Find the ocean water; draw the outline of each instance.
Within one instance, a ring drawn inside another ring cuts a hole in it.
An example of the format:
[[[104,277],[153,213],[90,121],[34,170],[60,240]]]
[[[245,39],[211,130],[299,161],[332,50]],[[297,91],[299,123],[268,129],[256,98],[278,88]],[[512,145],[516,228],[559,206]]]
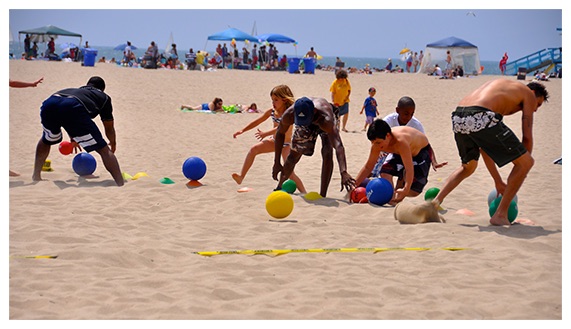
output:
[[[345,68],[351,67],[364,68],[368,63],[371,68],[384,68],[388,62],[388,58],[364,57],[341,57],[341,60],[345,62]],[[96,61],[104,56],[108,61],[114,58],[119,61],[122,57],[122,51],[118,51],[109,46],[90,46],[98,51]],[[501,75],[497,61],[485,61],[481,60],[481,64],[484,68],[483,75]],[[10,42],[10,53],[19,58],[18,54],[23,53],[23,43],[14,42]],[[324,56],[319,60],[317,64],[323,66],[335,66],[336,56]],[[398,65],[404,68],[405,64],[402,58],[396,56],[391,58],[393,66]],[[280,52],[280,56],[284,54],[289,57],[296,57],[296,53],[290,53],[285,49],[289,47],[277,47]],[[142,57],[147,47],[141,47],[133,51],[137,57]],[[45,44],[40,44],[40,52],[45,52]],[[180,46],[179,55],[183,55],[183,48],[185,53],[187,48],[181,47]],[[56,54],[62,50],[59,44],[56,44]],[[206,49],[211,55],[215,49],[210,50]],[[300,53],[297,57],[304,55]],[[159,50],[165,50],[160,47]],[[195,51],[199,49],[198,46]]]

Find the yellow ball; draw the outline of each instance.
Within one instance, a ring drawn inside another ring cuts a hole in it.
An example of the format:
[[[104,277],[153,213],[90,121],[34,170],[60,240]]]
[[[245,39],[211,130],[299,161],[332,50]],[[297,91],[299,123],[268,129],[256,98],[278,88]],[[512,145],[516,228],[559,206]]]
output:
[[[289,193],[282,191],[274,191],[267,197],[266,202],[266,210],[272,217],[280,219],[289,216],[293,210],[294,204],[293,199]]]

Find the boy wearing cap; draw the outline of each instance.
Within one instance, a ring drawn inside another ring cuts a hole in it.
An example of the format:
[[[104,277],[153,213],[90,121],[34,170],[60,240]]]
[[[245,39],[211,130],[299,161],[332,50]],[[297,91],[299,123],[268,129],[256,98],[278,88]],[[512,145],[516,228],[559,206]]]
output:
[[[79,149],[83,148],[87,152],[95,151],[100,154],[105,167],[111,174],[118,186],[124,185],[124,180],[117,159],[114,154],[116,147],[116,138],[112,110],[111,98],[104,93],[105,83],[102,78],[95,76],[90,78],[85,86],[78,88],[70,88],[61,90],[53,94],[43,102],[40,111],[43,133],[37,145],[34,164],[33,181],[41,181],[41,171],[52,145],[60,143],[63,138],[61,128],[63,127],[73,141],[74,146]],[[101,118],[106,135],[109,140],[109,145],[104,139],[99,129],[93,120],[98,114]]]
[[[345,188],[348,192],[354,188],[356,182],[347,171],[345,152],[337,125],[337,116],[332,105],[323,98],[312,98],[302,97],[285,111],[275,134],[275,154],[272,175],[273,179],[278,181],[276,190],[280,190],[284,181],[288,179],[302,155],[311,156],[314,152],[316,140],[319,135],[322,141],[322,163],[320,195],[325,198],[333,171],[333,147],[335,149],[341,176],[341,191]],[[283,166],[280,160],[286,132],[292,124],[295,124],[290,152]],[[278,180],[278,175],[281,171],[281,175]]]

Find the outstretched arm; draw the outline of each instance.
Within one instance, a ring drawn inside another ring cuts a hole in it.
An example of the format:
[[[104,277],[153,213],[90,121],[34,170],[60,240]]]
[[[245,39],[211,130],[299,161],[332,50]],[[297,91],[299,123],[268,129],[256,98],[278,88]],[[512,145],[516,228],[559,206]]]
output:
[[[260,116],[256,119],[251,122],[246,126],[242,129],[237,131],[233,134],[234,139],[235,138],[239,135],[257,126],[263,122],[268,118],[270,117],[271,113],[271,109],[267,110]]]
[[[35,87],[40,83],[43,81],[43,77],[42,77],[36,81],[32,82],[26,82],[14,80],[9,80],[9,86],[14,88],[18,88]]]

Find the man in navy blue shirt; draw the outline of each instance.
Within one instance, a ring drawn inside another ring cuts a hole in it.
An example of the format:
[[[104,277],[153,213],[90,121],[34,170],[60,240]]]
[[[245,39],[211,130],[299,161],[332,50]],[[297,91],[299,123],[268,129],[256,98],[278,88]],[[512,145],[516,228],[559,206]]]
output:
[[[85,86],[78,88],[72,88],[61,90],[53,94],[42,103],[40,114],[43,129],[43,133],[37,145],[32,180],[41,181],[41,171],[52,145],[60,143],[63,139],[61,127],[67,132],[76,149],[82,149],[88,152],[95,151],[100,154],[105,167],[110,173],[118,186],[125,185],[117,158],[114,154],[116,147],[116,139],[111,98],[104,93],[105,83],[102,78],[95,76],[90,78]],[[101,118],[109,144],[104,139],[99,129],[93,120],[98,114]]]

